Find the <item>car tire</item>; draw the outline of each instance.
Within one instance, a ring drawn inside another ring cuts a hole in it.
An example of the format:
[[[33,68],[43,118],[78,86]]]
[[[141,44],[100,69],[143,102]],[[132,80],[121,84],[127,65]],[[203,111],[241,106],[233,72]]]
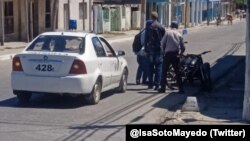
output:
[[[17,100],[18,98],[19,103],[24,104],[28,103],[30,101],[32,94],[31,92],[16,92]]]
[[[128,71],[129,70],[125,69],[124,68],[123,73],[120,80],[119,87],[115,90],[119,93],[123,93],[126,92],[127,88],[127,81],[128,75]]]
[[[98,79],[96,83],[94,85],[92,91],[88,96],[87,99],[88,103],[92,105],[97,104],[98,104],[99,100],[100,102],[101,94],[102,84],[100,79]]]

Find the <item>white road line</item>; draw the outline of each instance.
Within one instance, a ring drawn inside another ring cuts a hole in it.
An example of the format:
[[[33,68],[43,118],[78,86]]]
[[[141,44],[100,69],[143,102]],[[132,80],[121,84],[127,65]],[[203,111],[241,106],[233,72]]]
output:
[[[11,59],[15,54],[7,54],[9,55],[4,55],[0,56],[0,61],[3,61]]]

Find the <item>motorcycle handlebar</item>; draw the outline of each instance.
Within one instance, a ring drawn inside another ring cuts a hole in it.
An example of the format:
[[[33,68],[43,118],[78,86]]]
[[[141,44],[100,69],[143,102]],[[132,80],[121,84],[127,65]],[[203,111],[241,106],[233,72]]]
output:
[[[210,51],[205,51],[199,54],[186,54],[188,55],[192,55],[199,56],[212,52]],[[186,55],[180,54],[179,53],[178,57],[182,57]]]
[[[212,51],[205,51],[202,53],[200,54],[203,55],[207,53],[210,53]]]

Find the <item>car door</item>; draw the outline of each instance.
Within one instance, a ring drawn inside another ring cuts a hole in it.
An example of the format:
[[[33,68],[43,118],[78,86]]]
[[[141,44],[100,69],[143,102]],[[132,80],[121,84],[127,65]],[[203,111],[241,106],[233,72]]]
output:
[[[110,85],[111,84],[111,80],[112,68],[111,70],[112,62],[110,60],[109,56],[108,58],[106,52],[101,42],[98,37],[93,37],[92,40],[93,45],[97,56],[98,64],[99,69],[100,69],[103,76],[103,88],[104,88]]]
[[[111,46],[103,37],[99,37],[102,44],[107,54],[107,56],[109,59],[111,63],[111,83],[118,83],[120,80],[121,76],[121,72],[119,70],[120,66],[119,68],[119,60],[115,53],[115,52]]]

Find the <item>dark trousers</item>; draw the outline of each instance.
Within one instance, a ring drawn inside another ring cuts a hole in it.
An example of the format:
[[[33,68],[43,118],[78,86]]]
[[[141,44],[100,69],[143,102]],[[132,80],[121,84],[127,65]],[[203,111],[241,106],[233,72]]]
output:
[[[142,83],[146,84],[147,83],[148,75],[148,66],[149,62],[146,56],[143,56],[137,55],[138,68],[137,70],[136,77],[136,81],[140,83],[141,83],[141,79],[142,79]]]
[[[148,56],[149,62],[148,75],[149,81],[149,85],[150,87],[154,86],[159,87],[161,80],[162,71],[163,57],[161,53],[157,53],[153,54],[149,54]]]
[[[180,74],[179,67],[179,63],[180,61],[178,57],[178,53],[174,52],[168,52],[170,53],[166,53],[164,57],[162,69],[162,74],[161,85],[161,89],[164,90],[166,89],[167,82],[168,84],[166,77],[167,79],[167,71],[169,71],[170,65],[172,65],[174,69],[176,76],[177,82],[179,89],[179,90],[183,90],[183,85],[182,80]]]

